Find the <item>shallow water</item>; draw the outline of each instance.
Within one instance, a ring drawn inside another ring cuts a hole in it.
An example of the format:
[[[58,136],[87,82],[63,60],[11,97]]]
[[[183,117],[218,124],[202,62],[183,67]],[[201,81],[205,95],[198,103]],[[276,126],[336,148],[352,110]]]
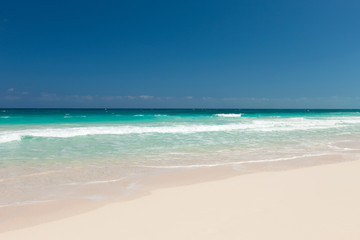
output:
[[[272,163],[285,165],[295,161],[298,163],[311,157],[316,165],[320,156],[335,155],[342,160],[353,160],[359,156],[360,110],[239,110],[203,109],[191,110],[97,109],[1,109],[0,117],[0,206],[17,205],[64,198],[92,198],[93,195],[80,194],[81,190],[90,186],[117,182],[116,194],[123,194],[134,188],[139,180],[145,176],[157,174],[174,169],[186,169],[200,167],[228,166],[240,171],[245,171],[248,165],[267,163],[271,169]],[[97,200],[108,197],[102,194],[96,196]]]

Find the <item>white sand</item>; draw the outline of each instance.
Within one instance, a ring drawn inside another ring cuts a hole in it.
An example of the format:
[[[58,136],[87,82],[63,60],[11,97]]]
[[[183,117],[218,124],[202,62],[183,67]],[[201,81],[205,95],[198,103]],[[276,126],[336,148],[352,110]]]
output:
[[[49,240],[59,239],[63,240],[122,239],[130,240],[135,239],[163,239],[170,240],[179,239],[183,240],[188,239],[220,239],[224,240],[233,239],[283,239],[290,240],[299,239],[303,240],[316,239],[328,240],[333,239],[360,240],[360,161],[320,166],[282,172],[260,173],[235,177],[223,180],[157,190],[150,195],[126,202],[113,203],[85,213],[23,229],[7,232],[0,234],[0,240],[24,239]]]

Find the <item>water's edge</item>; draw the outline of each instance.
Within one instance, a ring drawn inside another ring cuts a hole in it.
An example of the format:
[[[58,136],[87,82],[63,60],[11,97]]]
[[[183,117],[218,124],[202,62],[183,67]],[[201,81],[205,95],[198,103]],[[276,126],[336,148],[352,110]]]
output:
[[[346,162],[356,161],[360,160],[360,154],[352,160],[339,158],[339,156],[334,155],[332,156],[322,156],[322,161],[314,161],[313,157],[306,160],[298,161],[288,165],[279,165],[278,168],[262,166],[256,166],[247,172],[240,172],[235,170],[229,166],[223,166],[203,167],[191,169],[173,169],[169,172],[158,175],[149,176],[138,182],[139,187],[125,195],[117,196],[110,198],[101,200],[93,199],[71,199],[59,200],[15,206],[1,207],[0,210],[0,233],[35,226],[47,222],[54,221],[83,213],[99,208],[108,204],[125,201],[129,201],[146,196],[159,189],[170,188],[195,184],[199,183],[216,181],[249,174],[255,174],[265,172],[289,171],[304,168],[334,164],[340,164]],[[96,189],[100,192],[108,185],[113,183],[104,183]],[[116,184],[109,187],[113,189],[117,187]]]

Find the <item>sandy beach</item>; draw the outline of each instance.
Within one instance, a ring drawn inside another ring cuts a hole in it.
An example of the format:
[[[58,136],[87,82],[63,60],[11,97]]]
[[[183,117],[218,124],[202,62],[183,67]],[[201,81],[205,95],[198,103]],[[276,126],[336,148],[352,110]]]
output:
[[[360,177],[359,173],[360,161],[349,162],[318,166],[286,171],[249,174],[225,179],[183,186],[155,190],[149,195],[132,200],[109,204],[88,212],[26,228],[0,233],[0,239],[10,240],[15,239],[168,239],[349,239],[360,239]]]
[[[360,240],[360,86],[359,49],[360,1],[277,1],[20,1],[1,1],[0,41],[0,240],[273,240]]]

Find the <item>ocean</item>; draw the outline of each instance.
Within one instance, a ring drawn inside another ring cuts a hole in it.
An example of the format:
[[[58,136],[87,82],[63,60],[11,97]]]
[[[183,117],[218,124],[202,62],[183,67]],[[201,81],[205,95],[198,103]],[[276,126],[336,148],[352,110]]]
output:
[[[297,110],[221,109],[0,109],[0,207],[68,199],[79,199],[104,200],[113,195],[124,195],[136,190],[141,179],[145,177],[197,168],[228,167],[242,173],[257,171],[269,171],[293,167],[323,164],[334,161],[350,161],[360,158],[360,110]],[[89,190],[102,188],[114,184],[110,192],[103,193]]]

